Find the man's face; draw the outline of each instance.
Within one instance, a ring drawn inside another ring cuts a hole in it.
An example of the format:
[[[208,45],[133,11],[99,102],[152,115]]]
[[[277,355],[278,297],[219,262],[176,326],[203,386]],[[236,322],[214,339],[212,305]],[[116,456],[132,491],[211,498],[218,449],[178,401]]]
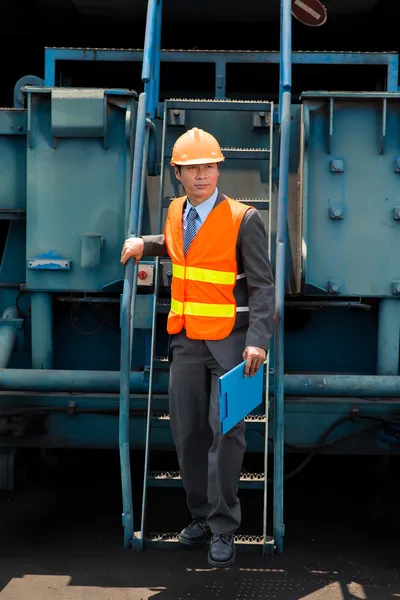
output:
[[[213,194],[217,184],[219,176],[219,169],[217,163],[212,163],[208,164],[181,166],[181,173],[175,166],[175,172],[176,176],[183,186],[192,204],[199,204],[210,197]]]

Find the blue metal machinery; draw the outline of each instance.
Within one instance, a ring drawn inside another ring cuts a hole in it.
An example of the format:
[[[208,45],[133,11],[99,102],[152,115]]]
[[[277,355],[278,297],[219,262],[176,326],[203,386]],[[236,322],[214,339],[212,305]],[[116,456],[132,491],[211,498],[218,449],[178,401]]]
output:
[[[266,379],[264,410],[247,417],[248,453],[264,453],[264,473],[243,473],[240,488],[263,490],[263,531],[240,536],[238,542],[259,545],[265,554],[284,549],[283,482],[300,471],[314,453],[398,454],[400,308],[399,231],[400,224],[398,131],[400,122],[399,59],[396,53],[291,52],[291,2],[281,0],[281,52],[160,51],[162,0],[149,0],[144,50],[46,48],[44,80],[29,75],[15,84],[15,108],[0,109],[0,448],[0,489],[12,488],[14,451],[20,448],[111,448],[120,450],[123,511],[124,545],[140,550],[147,542],[172,544],[175,535],[147,533],[146,514],[148,487],[181,486],[180,473],[149,470],[152,450],[173,450],[168,413],[168,343],[165,327],[171,274],[169,260],[144,259],[138,266],[129,261],[124,271],[120,263],[121,246],[126,236],[161,231],[170,199],[182,192],[168,163],[174,141],[187,127],[200,126],[216,134],[228,159],[222,169],[220,187],[229,195],[255,205],[264,215],[276,281],[276,320]],[[304,90],[299,101],[292,102],[291,71],[298,65],[380,65],[387,69],[384,90],[371,92]],[[63,66],[74,61],[142,63],[139,93],[124,89],[59,87]],[[212,63],[215,67],[215,90],[211,98],[159,99],[160,63]],[[280,64],[278,105],[265,98],[234,100],[228,95],[227,68],[231,64]],[[130,456],[133,449],[145,449],[141,527],[134,525]],[[294,472],[284,474],[284,452],[309,454]],[[273,535],[267,535],[267,485],[273,485]],[[268,468],[268,451],[273,452],[271,475]]]

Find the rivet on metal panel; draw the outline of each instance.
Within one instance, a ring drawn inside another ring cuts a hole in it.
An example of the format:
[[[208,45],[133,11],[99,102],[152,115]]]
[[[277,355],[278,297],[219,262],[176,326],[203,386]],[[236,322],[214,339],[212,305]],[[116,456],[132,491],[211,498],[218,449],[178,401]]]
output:
[[[328,283],[328,291],[333,294],[339,294],[342,292],[343,286],[342,282],[339,280],[330,280]]]
[[[329,161],[329,165],[330,171],[338,173],[343,172],[344,172],[344,160],[342,159],[332,159]]]
[[[392,294],[395,295],[400,295],[400,281],[392,281]]]
[[[392,215],[394,220],[400,220],[400,206],[394,206],[392,210]]]
[[[342,206],[337,205],[335,206],[330,206],[329,209],[329,217],[334,220],[342,220],[344,217],[344,207]]]
[[[168,125],[177,126],[184,126],[185,124],[185,111],[183,108],[182,110],[176,109],[172,109],[168,111],[169,118],[168,121]]]
[[[253,128],[266,128],[270,126],[271,118],[271,114],[263,111],[259,111],[261,112],[257,112],[253,113]]]

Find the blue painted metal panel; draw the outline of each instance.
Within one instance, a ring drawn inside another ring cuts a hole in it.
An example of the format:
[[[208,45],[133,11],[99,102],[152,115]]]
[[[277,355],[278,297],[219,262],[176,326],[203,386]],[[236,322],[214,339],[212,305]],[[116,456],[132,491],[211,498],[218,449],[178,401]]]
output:
[[[126,106],[134,101],[134,96],[128,92],[110,95],[102,90],[100,94],[104,98],[87,98],[84,90],[67,91],[68,100],[57,97],[56,109],[51,90],[44,89],[30,92],[29,123],[31,146],[28,150],[27,167],[27,203],[28,211],[27,234],[27,260],[33,262],[31,267],[28,261],[27,284],[28,289],[47,290],[100,290],[113,282],[123,280],[123,269],[120,263],[121,240],[124,239],[126,228],[125,212],[126,208],[126,169],[131,163],[126,137],[135,125],[135,111],[131,112],[131,123],[126,125]],[[103,239],[99,264],[89,268],[81,263],[82,244],[87,233],[96,233]],[[102,103],[94,125],[89,125],[90,116],[85,107],[92,106],[94,101]],[[53,261],[34,263],[34,259],[44,259],[56,256],[63,268],[52,269]],[[73,110],[63,111],[60,102],[73,104]],[[51,120],[57,115],[56,123]],[[102,139],[98,139],[101,130]],[[34,269],[35,265],[43,268]]]
[[[314,99],[311,93],[304,96],[303,126],[304,132],[302,180],[303,238],[303,273],[305,294],[328,294],[355,296],[388,297],[398,294],[395,282],[400,281],[400,272],[397,257],[400,250],[399,223],[395,212],[400,192],[400,182],[396,159],[398,155],[398,134],[400,123],[400,94],[348,94],[344,95],[316,94]],[[341,169],[332,168],[332,160],[340,162]]]
[[[0,218],[2,218],[2,213],[7,213],[6,217],[7,219],[10,211],[24,211],[26,207],[26,110],[0,109],[0,179],[1,183],[0,188]]]

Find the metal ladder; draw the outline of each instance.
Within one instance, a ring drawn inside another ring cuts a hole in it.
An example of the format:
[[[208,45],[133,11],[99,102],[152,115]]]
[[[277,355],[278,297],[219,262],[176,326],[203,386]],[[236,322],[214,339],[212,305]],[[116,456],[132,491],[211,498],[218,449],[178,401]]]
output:
[[[267,147],[223,147],[222,152],[232,165],[233,159],[259,161],[268,161],[268,192],[266,197],[248,198],[235,198],[268,213],[267,225],[268,251],[271,256],[271,241],[272,163],[274,111],[273,104],[269,102],[218,100],[167,100],[164,104],[161,177],[158,217],[159,232],[161,232],[163,210],[167,208],[172,200],[170,196],[164,196],[166,174],[174,140],[171,140],[170,129],[175,129],[173,137],[177,138],[187,128],[183,125],[194,110],[200,115],[196,120],[196,126],[202,127],[202,120],[206,122],[210,111],[224,113],[225,118],[235,111],[241,113],[247,120],[252,119],[254,131],[258,127],[266,131],[269,139]],[[152,409],[152,391],[154,367],[154,351],[156,339],[156,316],[157,308],[159,260],[154,262],[155,278],[154,305],[149,376],[149,390],[146,429],[145,458],[140,538],[140,548],[145,544],[166,546],[178,542],[178,534],[169,532],[146,534],[146,513],[148,488],[159,487],[173,488],[182,486],[182,480],[179,472],[149,471],[151,429],[153,422],[158,419],[169,420],[169,415],[156,415]],[[264,554],[273,554],[275,549],[274,537],[267,534],[268,453],[269,425],[269,389],[270,357],[268,353],[266,369],[264,414],[251,414],[245,420],[249,423],[260,422],[264,423],[264,473],[241,473],[239,489],[263,490],[263,528],[261,534],[236,536],[236,543],[240,546],[260,546]]]

